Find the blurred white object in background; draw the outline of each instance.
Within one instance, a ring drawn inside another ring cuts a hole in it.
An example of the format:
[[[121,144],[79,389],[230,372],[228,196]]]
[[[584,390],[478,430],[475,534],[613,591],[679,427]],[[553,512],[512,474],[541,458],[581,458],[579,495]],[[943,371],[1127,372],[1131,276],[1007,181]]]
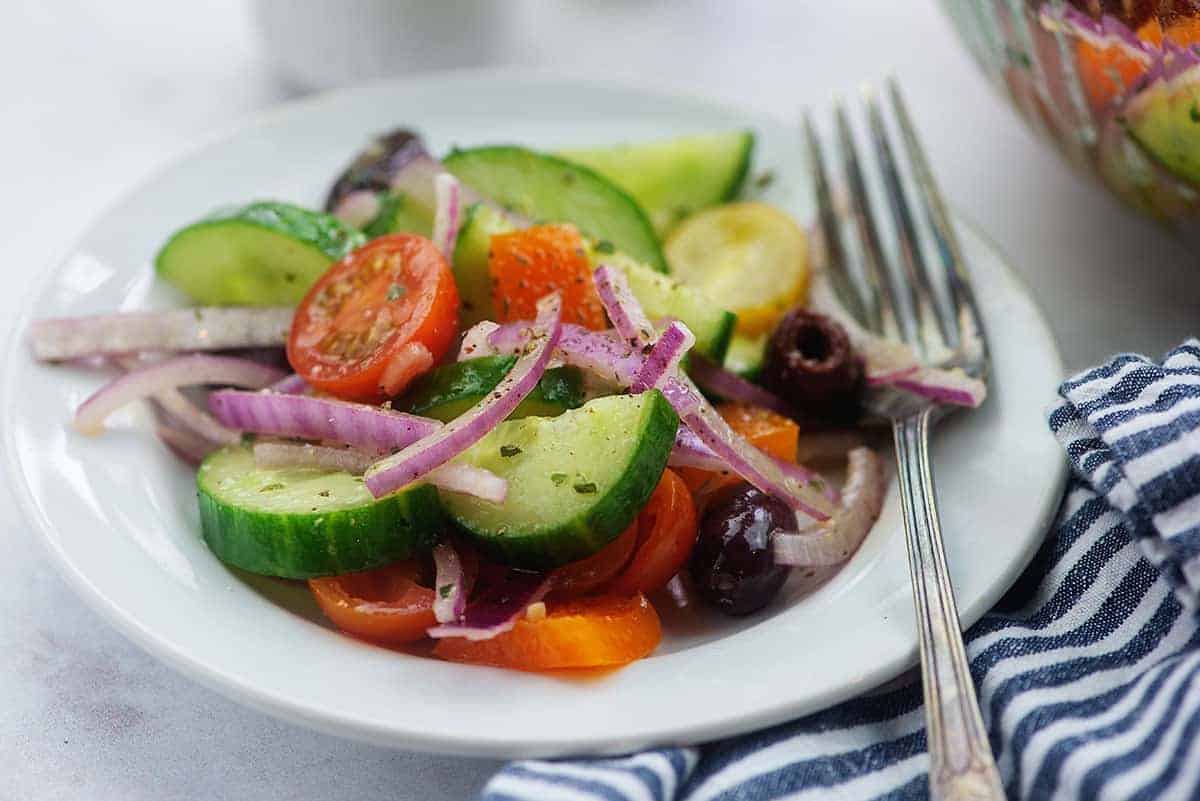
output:
[[[266,56],[285,79],[301,88],[320,89],[352,84],[406,72],[490,64],[503,48],[510,18],[508,3],[495,0],[254,0],[253,11]]]

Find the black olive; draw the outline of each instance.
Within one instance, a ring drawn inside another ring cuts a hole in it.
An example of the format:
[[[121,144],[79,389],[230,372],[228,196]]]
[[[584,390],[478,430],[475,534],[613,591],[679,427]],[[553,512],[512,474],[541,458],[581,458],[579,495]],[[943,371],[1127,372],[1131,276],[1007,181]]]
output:
[[[332,186],[325,203],[325,211],[333,213],[343,198],[355,191],[366,190],[374,192],[386,192],[390,187],[392,177],[415,158],[425,153],[425,147],[419,135],[406,129],[398,129],[379,136],[368,145],[343,172]]]
[[[786,579],[790,568],[775,563],[772,540],[776,532],[795,530],[795,514],[781,501],[744,482],[723,490],[710,500],[700,523],[697,541],[689,561],[689,571],[695,587],[700,596],[727,614],[737,616],[748,615],[766,606],[775,596]]]
[[[834,423],[850,423],[859,417],[866,384],[862,360],[854,351],[842,326],[827,316],[796,307],[782,318],[768,341],[761,378],[762,384],[794,406],[802,417]]]

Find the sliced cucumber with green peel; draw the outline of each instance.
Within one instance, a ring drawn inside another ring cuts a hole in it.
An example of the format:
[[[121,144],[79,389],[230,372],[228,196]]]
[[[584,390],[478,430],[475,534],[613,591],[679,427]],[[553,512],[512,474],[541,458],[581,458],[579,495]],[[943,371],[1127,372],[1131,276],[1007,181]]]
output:
[[[211,551],[224,562],[252,573],[298,579],[360,571],[425,552],[435,543],[445,523],[437,490],[421,483],[376,501],[359,478],[348,473],[307,468],[259,469],[249,446],[230,446],[207,457],[198,469],[197,480],[202,533]]]
[[[728,350],[725,355],[724,367],[728,370],[750,380],[757,380],[761,372],[765,355],[767,335],[747,336],[735,334],[730,341]]]
[[[687,324],[696,336],[696,351],[718,363],[722,361],[736,322],[736,316],[721,308],[701,291],[687,286],[644,265],[627,255],[603,244],[589,243],[589,259],[592,264],[606,263],[623,270],[633,293],[643,305],[651,320],[673,317]],[[491,286],[487,263],[492,235],[515,231],[513,224],[495,210],[482,206],[475,206],[460,229],[454,253],[453,266],[463,304],[461,313],[464,328],[484,319],[494,319],[491,301]]]
[[[497,355],[465,360],[437,368],[421,377],[395,406],[401,410],[447,422],[461,415],[495,388],[516,362],[517,357],[512,355]],[[577,368],[558,367],[546,371],[535,388],[507,419],[517,419],[530,416],[552,417],[584,404],[584,384],[582,374]]]
[[[683,218],[696,211],[737,197],[749,172],[755,141],[754,133],[744,130],[683,136],[661,141],[559,151],[559,155],[569,160],[589,167],[608,178],[631,194],[646,211],[659,235],[663,235]]]
[[[222,211],[177,231],[159,251],[155,263],[157,274],[202,305],[296,305],[311,285],[329,266],[365,242],[363,234],[330,215],[279,202],[266,201]]]
[[[494,319],[492,304],[492,287],[488,264],[492,235],[511,232],[515,227],[505,216],[494,209],[477,203],[468,208],[466,216],[457,236],[452,262],[452,266],[460,298],[460,321],[463,329],[484,320]]]
[[[1169,81],[1159,79],[1130,99],[1122,113],[1124,123],[1131,137],[1145,153],[1174,175],[1200,186],[1200,66],[1195,66]]]
[[[638,260],[661,272],[667,272],[667,264],[657,236],[645,212],[627,192],[587,167],[517,146],[490,146],[452,151],[444,160],[444,166],[466,184],[496,203],[536,222],[573,222],[584,235],[598,241],[608,241]]]
[[[443,503],[451,517],[475,545],[493,560],[516,567],[544,570],[584,558],[608,544],[630,525],[657,486],[670,454],[678,424],[678,416],[660,392],[653,390],[641,394],[602,397],[554,418],[531,417],[502,423],[462,456],[461,460],[492,471],[508,481],[508,496],[503,504],[494,504],[464,495],[445,493]]]
[[[379,209],[374,218],[361,229],[369,239],[393,233],[414,233],[427,237],[431,236],[433,223],[430,210],[414,202],[401,192],[386,192],[379,195]]]

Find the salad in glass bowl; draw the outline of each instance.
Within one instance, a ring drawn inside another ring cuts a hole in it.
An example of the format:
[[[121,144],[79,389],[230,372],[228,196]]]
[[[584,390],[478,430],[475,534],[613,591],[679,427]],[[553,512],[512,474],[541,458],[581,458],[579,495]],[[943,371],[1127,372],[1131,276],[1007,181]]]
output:
[[[886,476],[862,410],[864,394],[882,385],[969,406],[983,401],[983,386],[957,371],[928,369],[909,348],[871,335],[843,307],[825,274],[810,261],[807,233],[785,211],[749,198],[754,134],[743,130],[550,154],[515,145],[458,148],[437,161],[411,131],[397,130],[373,140],[332,184],[323,212],[271,200],[222,209],[171,234],[155,258],[156,274],[197,304],[188,308],[37,321],[29,333],[35,358],[76,368],[119,372],[78,407],[73,423],[80,435],[100,435],[111,412],[139,400],[153,405],[162,444],[196,467],[201,534],[213,555],[237,571],[305,582],[333,625],[370,643],[419,649],[437,658],[532,671],[618,667],[652,653],[663,635],[655,604],[691,597],[728,615],[749,615],[769,606],[794,568],[835,568],[848,560],[881,514]]]
[[[1190,0],[1137,1],[1123,0],[948,0],[942,4],[989,78],[1008,94],[1030,125],[1051,139],[1072,162],[1098,177],[1122,199],[1158,218],[1174,222],[1194,220],[1200,212],[1200,6]]]

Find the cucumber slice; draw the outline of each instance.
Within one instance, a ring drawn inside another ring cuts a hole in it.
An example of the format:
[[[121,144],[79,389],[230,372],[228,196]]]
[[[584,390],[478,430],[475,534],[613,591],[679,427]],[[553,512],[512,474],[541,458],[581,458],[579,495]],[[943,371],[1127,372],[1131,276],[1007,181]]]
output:
[[[1132,97],[1123,111],[1124,123],[1132,138],[1144,152],[1174,175],[1200,186],[1200,66],[1195,66],[1169,81],[1160,79]]]
[[[462,414],[489,393],[512,368],[518,358],[512,354],[471,359],[440,367],[422,376],[396,407],[401,410],[447,422]],[[546,371],[536,387],[508,418],[515,419],[531,416],[551,417],[581,406],[584,401],[583,374],[576,368],[560,367]]]
[[[463,495],[445,494],[442,501],[450,515],[482,552],[497,561],[524,569],[548,569],[589,556],[617,537],[635,519],[658,483],[670,453],[679,419],[660,391],[654,390],[634,396],[626,395],[602,397],[554,418],[531,417],[503,423],[459,458],[492,471],[508,480],[508,498],[500,506]]]
[[[604,262],[620,269],[625,273],[634,294],[643,305],[651,319],[674,317],[686,323],[696,336],[696,351],[718,363],[722,361],[737,318],[716,304],[702,292],[682,284],[609,247],[591,243],[589,247],[589,259],[594,266]],[[482,206],[473,206],[459,233],[454,254],[453,266],[463,304],[461,314],[464,327],[493,317],[490,278],[487,262],[492,235],[514,230],[512,224],[492,209]]]
[[[177,231],[160,250],[155,261],[157,274],[203,305],[296,305],[314,281],[332,264],[365,242],[365,236],[332,216],[283,203],[266,201],[220,212]]]
[[[386,192],[379,195],[379,210],[375,217],[361,230],[369,239],[392,233],[414,233],[427,237],[431,236],[433,222],[430,210],[414,202],[407,196],[400,192]]]
[[[202,534],[210,549],[222,561],[253,573],[299,579],[359,571],[425,552],[436,540],[445,524],[436,489],[421,483],[376,501],[359,478],[348,473],[307,468],[257,469],[251,448],[239,445],[220,450],[206,458],[199,468],[197,479]]]
[[[756,136],[750,131],[744,130],[683,136],[662,141],[559,151],[564,158],[588,166],[629,192],[643,207],[661,237],[685,217],[698,210],[734,199],[740,192],[750,168]]]
[[[766,343],[768,335],[764,334],[752,337],[735,334],[730,342],[728,350],[725,356],[724,367],[728,370],[750,380],[757,380],[761,372],[765,356]]]
[[[452,265],[460,298],[460,320],[463,330],[483,320],[494,319],[491,292],[491,280],[488,266],[491,238],[494,234],[511,232],[515,228],[503,215],[482,204],[475,204],[469,207],[456,239]]]
[[[644,211],[630,195],[607,179],[586,167],[552,156],[515,146],[491,146],[451,152],[443,162],[447,169],[484,196],[521,215],[537,221],[574,223],[588,237],[609,242],[660,272],[667,272],[667,265],[657,236]]]

